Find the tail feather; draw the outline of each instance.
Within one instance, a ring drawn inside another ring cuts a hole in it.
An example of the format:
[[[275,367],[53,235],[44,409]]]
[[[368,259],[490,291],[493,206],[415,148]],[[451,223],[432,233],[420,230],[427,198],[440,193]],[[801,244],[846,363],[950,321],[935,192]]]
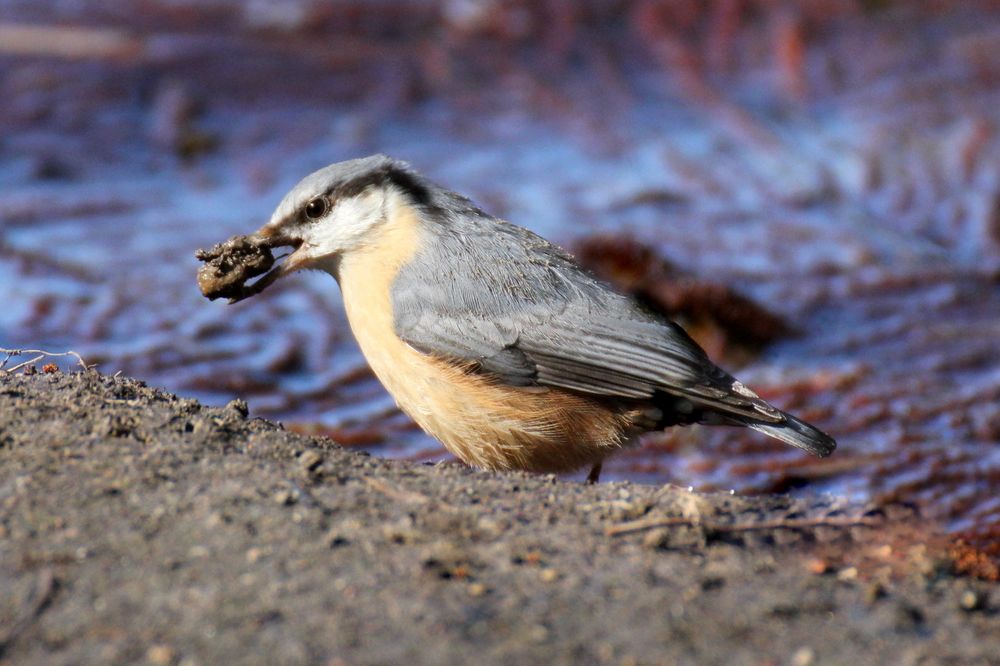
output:
[[[829,456],[837,446],[833,438],[817,428],[771,405],[742,383],[726,375],[726,379],[697,393],[689,391],[679,395],[665,392],[657,395],[656,403],[661,415],[656,427],[661,429],[669,426],[699,423],[710,425],[732,425],[748,427],[790,445],[804,450],[819,457]],[[709,396],[703,394],[711,388],[716,392]],[[727,393],[723,386],[726,380],[730,383]]]
[[[819,457],[825,457],[831,454],[836,448],[836,441],[825,433],[811,425],[787,413],[783,413],[784,421],[777,423],[766,423],[740,419],[741,424],[774,438],[801,449]]]

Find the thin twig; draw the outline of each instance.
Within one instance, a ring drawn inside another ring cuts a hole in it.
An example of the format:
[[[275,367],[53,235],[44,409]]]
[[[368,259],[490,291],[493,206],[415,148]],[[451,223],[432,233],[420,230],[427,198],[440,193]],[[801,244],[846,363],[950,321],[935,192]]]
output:
[[[7,54],[59,57],[74,59],[87,58],[101,59],[134,56],[141,50],[142,44],[138,39],[123,31],[113,28],[94,28],[74,26],[39,25],[16,24],[4,22],[0,24],[0,52]]]
[[[6,357],[0,363],[0,372],[5,372],[12,373],[21,368],[31,364],[36,363],[46,357],[55,357],[72,356],[76,358],[80,366],[86,371],[90,370],[97,366],[86,364],[82,357],[76,351],[69,351],[57,353],[36,349],[12,349],[0,348],[0,353],[5,353]],[[23,362],[10,368],[5,368],[6,363],[13,357],[26,354],[38,354],[39,356],[28,361]]]
[[[18,364],[8,369],[6,372],[13,373],[25,366],[32,365],[45,358],[44,353],[31,359]]]
[[[409,504],[425,504],[431,501],[429,497],[420,493],[392,487],[380,480],[375,478],[366,478],[365,481],[371,488],[391,498],[396,499]]]
[[[458,511],[456,507],[440,500],[435,500],[428,496],[418,492],[392,487],[377,478],[365,478],[366,483],[374,490],[383,494],[393,499],[409,504],[423,505],[434,502],[434,508],[451,512]]]
[[[606,528],[605,532],[607,536],[616,536],[643,531],[660,527],[679,526],[699,527],[709,532],[743,532],[778,529],[795,529],[825,527],[838,527],[873,526],[881,523],[881,519],[873,517],[828,517],[793,519],[779,519],[750,523],[723,524],[676,516],[663,518],[647,518],[623,523]]]

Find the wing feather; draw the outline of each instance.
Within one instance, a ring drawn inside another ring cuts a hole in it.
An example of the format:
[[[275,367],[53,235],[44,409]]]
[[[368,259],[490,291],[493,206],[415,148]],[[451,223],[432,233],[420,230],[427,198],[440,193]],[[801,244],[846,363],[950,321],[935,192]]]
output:
[[[426,239],[422,251],[400,271],[393,286],[394,319],[397,335],[419,351],[468,364],[509,384],[549,386],[614,398],[648,399],[659,393],[670,393],[728,413],[766,421],[780,421],[780,414],[750,392],[738,393],[734,378],[714,365],[700,347],[678,326],[644,310],[633,300],[618,294],[591,276],[562,251],[527,230],[490,217],[475,209],[449,210],[445,201],[426,230],[436,237]]]

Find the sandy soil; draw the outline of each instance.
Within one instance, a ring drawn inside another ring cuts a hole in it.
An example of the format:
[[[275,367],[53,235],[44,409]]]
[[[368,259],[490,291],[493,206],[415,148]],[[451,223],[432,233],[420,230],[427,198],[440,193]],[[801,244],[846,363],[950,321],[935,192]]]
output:
[[[260,663],[790,663],[1000,663],[1000,591],[995,584],[952,576],[951,563],[915,512],[903,506],[856,506],[835,497],[736,496],[621,483],[588,486],[547,477],[476,472],[457,465],[418,465],[369,457],[247,415],[245,402],[212,409],[126,378],[56,372],[0,376],[0,660],[11,663],[149,662],[159,664]]]

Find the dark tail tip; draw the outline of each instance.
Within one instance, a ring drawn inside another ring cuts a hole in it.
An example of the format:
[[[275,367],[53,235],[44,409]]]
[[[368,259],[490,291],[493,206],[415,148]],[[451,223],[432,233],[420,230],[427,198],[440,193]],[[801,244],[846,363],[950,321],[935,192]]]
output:
[[[822,458],[830,455],[836,449],[836,441],[824,432],[807,423],[788,414],[784,414],[786,420],[779,424],[744,421],[746,426]]]

